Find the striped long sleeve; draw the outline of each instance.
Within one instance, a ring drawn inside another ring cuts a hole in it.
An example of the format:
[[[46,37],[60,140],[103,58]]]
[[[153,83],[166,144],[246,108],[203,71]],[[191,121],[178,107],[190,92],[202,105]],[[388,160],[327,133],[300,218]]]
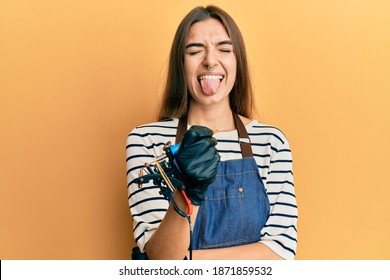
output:
[[[262,126],[267,132],[262,132],[269,137],[267,143],[271,143],[268,147],[269,155],[269,159],[266,164],[260,167],[262,174],[262,178],[265,185],[270,203],[270,214],[265,226],[261,232],[261,242],[265,244],[282,257],[286,259],[292,259],[295,257],[297,244],[297,221],[298,217],[293,175],[291,150],[285,136],[277,129],[272,127]]]
[[[167,126],[162,123],[158,124],[151,124],[136,128],[128,135],[126,150],[127,157],[126,161],[127,169],[128,193],[128,199],[129,207],[133,220],[133,233],[136,242],[141,251],[144,251],[144,246],[157,228],[162,220],[168,208],[168,201],[159,193],[160,189],[151,182],[140,186],[132,181],[139,176],[139,172],[142,167],[163,153],[163,146],[168,141],[174,141],[176,132],[176,126]]]

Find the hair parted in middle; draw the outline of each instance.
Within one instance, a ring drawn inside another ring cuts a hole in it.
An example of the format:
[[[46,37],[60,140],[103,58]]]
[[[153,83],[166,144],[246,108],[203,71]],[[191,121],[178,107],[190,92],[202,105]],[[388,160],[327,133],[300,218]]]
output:
[[[254,99],[244,41],[241,33],[238,27],[230,15],[223,10],[215,6],[210,5],[206,7],[199,6],[190,11],[184,18],[179,25],[174,37],[170,53],[167,78],[163,94],[162,102],[158,114],[158,120],[162,120],[168,118],[178,118],[186,116],[189,104],[189,95],[185,76],[184,63],[184,59],[186,48],[186,41],[191,27],[194,23],[212,18],[218,20],[225,28],[233,44],[233,51],[236,57],[237,67],[236,79],[233,87],[229,95],[230,106],[233,112],[248,118],[252,117],[254,105]]]

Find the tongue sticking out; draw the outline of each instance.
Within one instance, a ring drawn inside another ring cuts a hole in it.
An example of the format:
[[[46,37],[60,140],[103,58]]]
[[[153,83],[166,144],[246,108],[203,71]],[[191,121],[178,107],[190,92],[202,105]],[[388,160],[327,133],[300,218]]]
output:
[[[212,95],[216,93],[219,87],[220,83],[220,79],[202,79],[200,82],[203,92],[207,95]]]

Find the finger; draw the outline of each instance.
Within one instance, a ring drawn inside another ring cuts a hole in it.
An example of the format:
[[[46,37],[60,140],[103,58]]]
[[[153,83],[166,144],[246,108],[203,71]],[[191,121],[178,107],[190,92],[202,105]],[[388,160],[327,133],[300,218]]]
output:
[[[187,176],[198,181],[203,181],[210,177],[210,173],[216,168],[220,160],[220,156],[215,149],[208,149],[203,155],[196,157],[191,156],[181,161],[179,167],[183,167]]]
[[[191,145],[196,142],[204,138],[207,138],[212,136],[213,135],[213,131],[210,129],[206,127],[202,126],[192,126],[185,134],[182,141],[182,146],[187,146]]]
[[[180,146],[178,153],[178,156],[181,157],[185,155],[195,156],[204,154],[208,149],[213,148],[215,147],[217,143],[216,139],[212,138],[207,138],[199,141],[188,146]]]

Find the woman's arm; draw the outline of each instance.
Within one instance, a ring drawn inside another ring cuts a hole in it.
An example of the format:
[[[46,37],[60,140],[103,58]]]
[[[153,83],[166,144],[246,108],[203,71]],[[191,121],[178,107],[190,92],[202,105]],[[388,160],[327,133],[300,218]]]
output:
[[[190,242],[190,231],[188,219],[181,216],[176,212],[171,203],[163,220],[155,232],[146,245],[146,252],[149,259],[183,259],[187,255]],[[173,198],[181,211],[187,212],[187,207],[180,193],[175,192]],[[192,206],[193,214],[192,212],[191,219],[192,225],[194,225],[199,207],[197,206]]]
[[[270,214],[265,225],[260,233],[261,237],[261,242],[280,256],[285,259],[294,259],[296,251],[297,241],[297,222],[298,216],[293,174],[292,162],[292,156],[288,141],[282,132],[276,128],[264,126],[262,132],[271,134],[270,141],[271,145],[269,163],[266,163],[269,167],[266,173],[262,173],[270,204]]]

